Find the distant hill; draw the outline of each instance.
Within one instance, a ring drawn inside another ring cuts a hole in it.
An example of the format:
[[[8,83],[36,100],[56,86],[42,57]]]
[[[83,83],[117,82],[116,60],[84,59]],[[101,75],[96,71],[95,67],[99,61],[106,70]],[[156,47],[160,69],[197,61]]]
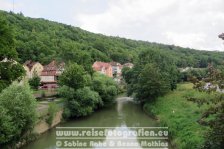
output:
[[[16,49],[19,54],[19,61],[23,62],[30,59],[35,61],[39,61],[42,63],[47,63],[53,59],[61,61],[73,61],[81,64],[86,63],[91,63],[96,60],[101,61],[117,61],[121,63],[132,62],[136,60],[140,51],[150,49],[154,49],[162,51],[160,52],[165,52],[173,57],[176,61],[178,67],[184,67],[188,66],[205,68],[208,64],[208,63],[212,63],[218,65],[222,64],[224,57],[224,52],[216,52],[202,51],[170,45],[161,44],[153,43],[142,41],[133,40],[117,37],[106,36],[101,34],[97,34],[86,31],[76,27],[43,19],[36,19],[22,16],[24,14],[15,14],[11,12],[0,11],[0,15],[4,15],[8,21],[9,24],[14,30],[16,42]]]

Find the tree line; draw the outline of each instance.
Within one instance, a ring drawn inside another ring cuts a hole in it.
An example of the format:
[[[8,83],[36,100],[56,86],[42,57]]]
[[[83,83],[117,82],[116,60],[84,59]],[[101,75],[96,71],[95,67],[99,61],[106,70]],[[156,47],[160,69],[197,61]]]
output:
[[[15,41],[15,45],[19,60],[22,63],[29,59],[40,62],[44,64],[49,63],[53,59],[61,61],[72,61],[81,65],[93,63],[95,61],[116,61],[121,63],[130,62],[134,62],[138,59],[138,55],[141,51],[153,49],[155,50],[159,50],[163,53],[169,53],[176,62],[177,67],[185,67],[189,66],[199,68],[206,68],[210,62],[214,65],[221,65],[224,58],[224,52],[217,52],[201,51],[188,48],[184,48],[172,45],[167,45],[133,40],[117,37],[112,37],[99,34],[95,34],[72,26],[50,21],[43,19],[35,19],[27,17],[24,17],[22,13],[18,14],[0,11],[0,14],[6,18],[10,27],[14,29]]]

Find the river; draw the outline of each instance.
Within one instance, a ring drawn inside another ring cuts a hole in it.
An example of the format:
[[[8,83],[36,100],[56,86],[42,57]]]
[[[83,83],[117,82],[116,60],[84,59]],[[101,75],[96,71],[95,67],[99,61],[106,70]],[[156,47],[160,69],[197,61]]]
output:
[[[88,127],[86,128],[93,127],[99,127],[97,128],[106,127],[112,127],[111,129],[117,130],[121,130],[136,131],[135,127],[153,127],[157,126],[157,122],[153,119],[146,115],[142,110],[141,106],[137,104],[134,103],[131,98],[127,97],[119,97],[121,98],[117,98],[117,102],[114,106],[100,110],[96,111],[95,113],[90,116],[70,121],[63,123],[56,127]],[[23,147],[22,149],[56,149],[56,132],[56,128],[55,128],[43,134],[40,138],[33,142]],[[103,142],[107,142],[111,140],[112,139],[108,136],[99,141]],[[140,144],[140,141],[136,136],[133,140],[132,138],[131,141]],[[108,147],[96,146],[90,148],[96,148],[94,149],[100,148],[106,148]],[[143,148],[138,145],[138,147],[135,146],[134,148]],[[128,140],[127,138],[124,140]],[[94,141],[98,141],[100,140],[96,140]]]

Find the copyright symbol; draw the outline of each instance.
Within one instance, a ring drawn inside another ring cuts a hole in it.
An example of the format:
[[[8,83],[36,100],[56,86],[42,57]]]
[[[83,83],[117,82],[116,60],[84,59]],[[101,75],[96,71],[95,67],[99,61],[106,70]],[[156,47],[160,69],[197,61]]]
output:
[[[61,147],[62,146],[62,142],[61,141],[57,141],[56,144],[57,147]]]

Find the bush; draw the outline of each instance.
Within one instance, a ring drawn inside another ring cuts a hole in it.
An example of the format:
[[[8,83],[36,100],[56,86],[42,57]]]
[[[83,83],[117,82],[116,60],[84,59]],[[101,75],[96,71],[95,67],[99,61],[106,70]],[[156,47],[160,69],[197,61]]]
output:
[[[31,131],[34,126],[37,117],[36,110],[36,101],[32,94],[32,93],[29,87],[26,83],[23,85],[19,85],[19,83],[14,83],[4,90],[2,92],[0,95],[0,116],[1,114],[0,121],[0,144],[11,144],[15,143],[25,136],[27,132]]]
[[[89,87],[85,87],[77,90],[75,92],[73,89],[69,88],[66,86],[65,86],[60,89],[60,93],[66,100],[66,107],[63,115],[65,119],[66,118],[73,117],[78,117],[90,115],[97,107],[98,105],[102,103],[101,99],[98,93],[94,91],[92,91]]]
[[[37,90],[40,84],[40,80],[41,80],[39,76],[35,75],[34,76],[34,77],[30,79],[29,80],[29,84],[32,88]]]
[[[54,118],[58,110],[57,104],[55,103],[51,103],[49,104],[48,113],[48,119],[47,117],[46,121],[51,127]]]
[[[83,66],[79,65],[76,63],[70,63],[66,68],[62,75],[59,78],[59,82],[60,86],[66,85],[67,86],[71,88],[76,89],[82,88],[88,85],[89,85],[91,80],[90,77],[84,69]]]
[[[110,78],[104,75],[97,73],[96,72],[93,76],[93,80],[92,85],[94,91],[98,92],[102,100],[103,107],[104,106],[108,106],[112,104],[116,100],[114,100],[118,93],[117,84]]]

